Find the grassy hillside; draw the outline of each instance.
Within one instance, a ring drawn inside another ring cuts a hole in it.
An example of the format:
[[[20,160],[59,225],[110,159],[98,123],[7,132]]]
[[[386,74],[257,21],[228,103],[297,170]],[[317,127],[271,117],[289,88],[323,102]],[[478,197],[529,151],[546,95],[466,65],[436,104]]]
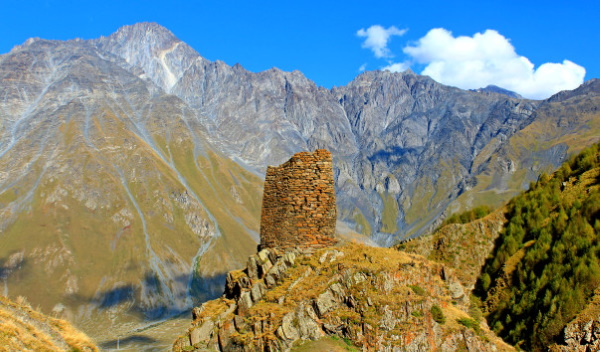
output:
[[[83,333],[75,329],[66,321],[52,318],[33,310],[21,296],[16,303],[0,295],[0,351],[4,352],[15,351],[82,351],[91,352],[99,350],[90,339]]]
[[[0,281],[9,297],[24,296],[44,312],[56,311],[97,339],[116,339],[114,324],[135,322],[145,325],[144,319],[189,309],[194,302],[219,294],[226,271],[241,265],[256,246],[262,184],[261,179],[215,151],[200,137],[193,134],[183,119],[166,121],[162,116],[176,116],[170,109],[178,108],[178,101],[157,101],[157,108],[147,114],[148,133],[134,133],[120,113],[106,107],[90,114],[88,121],[77,118],[57,120],[56,138],[37,155],[23,161],[19,157],[29,151],[27,141],[17,143],[18,153],[0,160],[0,167],[12,181],[10,186],[0,189]],[[173,124],[166,129],[159,125],[168,122]]]
[[[528,350],[542,350],[553,343],[572,319],[584,309],[600,284],[600,155],[600,144],[596,144],[572,158],[551,176],[542,173],[537,183],[531,185],[530,190],[512,199],[507,208],[507,224],[484,268],[478,284],[478,293],[483,300],[489,323],[493,330],[508,342]]]

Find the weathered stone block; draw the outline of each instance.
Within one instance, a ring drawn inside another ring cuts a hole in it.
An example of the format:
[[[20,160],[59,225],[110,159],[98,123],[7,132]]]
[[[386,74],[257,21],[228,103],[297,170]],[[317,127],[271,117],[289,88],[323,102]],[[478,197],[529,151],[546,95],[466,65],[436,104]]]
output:
[[[200,327],[195,329],[191,331],[190,335],[190,339],[191,345],[195,345],[199,343],[207,343],[211,337],[214,327],[214,322],[210,319],[206,320]]]
[[[265,285],[261,282],[259,282],[252,286],[251,291],[251,295],[252,301],[256,303],[257,302],[262,298],[266,290],[266,289]]]
[[[249,278],[253,280],[257,280],[258,278],[258,269],[257,262],[255,256],[250,256],[247,263],[247,274]]]

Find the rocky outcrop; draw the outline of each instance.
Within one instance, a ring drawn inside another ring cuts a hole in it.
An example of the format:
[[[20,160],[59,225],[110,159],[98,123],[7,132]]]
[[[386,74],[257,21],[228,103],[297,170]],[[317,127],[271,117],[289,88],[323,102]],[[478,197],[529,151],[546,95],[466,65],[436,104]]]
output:
[[[350,244],[322,249],[310,254],[294,251],[282,252],[266,249],[249,258],[247,267],[243,270],[229,273],[226,292],[220,299],[207,302],[193,311],[193,323],[189,330],[174,343],[174,351],[284,351],[306,340],[317,340],[330,335],[345,339],[364,350],[407,351],[443,350],[509,351],[513,349],[494,336],[486,327],[468,316],[452,297],[454,291],[449,287],[458,282],[450,271],[444,270],[442,265],[428,261],[422,257],[387,249]]]
[[[560,337],[560,342],[550,346],[549,350],[552,352],[585,352],[600,351],[600,289],[597,289],[595,295],[583,311],[578,314],[564,329]]]
[[[336,242],[334,236],[337,217],[332,158],[331,153],[326,150],[317,150],[313,153],[303,152],[295,154],[289,161],[277,167],[271,165],[267,169],[263,197],[260,235],[261,239],[260,248],[300,248],[309,246],[315,248],[329,246]]]
[[[193,347],[200,349],[205,348],[217,350],[234,350],[242,335],[250,330],[262,330],[262,323],[249,325],[253,312],[252,307],[262,301],[266,293],[282,283],[289,276],[288,270],[293,267],[300,252],[295,250],[283,252],[273,248],[266,248],[249,257],[246,268],[242,270],[228,272],[224,295],[219,300],[208,302],[198,307],[194,308],[192,312],[194,321],[186,336],[179,339],[175,344],[174,350],[189,350]]]
[[[412,253],[422,255],[430,260],[442,263],[455,270],[457,277],[465,288],[466,297],[472,292],[478,279],[485,262],[494,248],[494,244],[503,229],[506,219],[504,212],[507,210],[503,207],[496,210],[483,218],[464,224],[450,224],[442,227],[430,235],[417,238],[398,245],[394,248]]]
[[[600,317],[590,318],[583,321],[578,321],[570,324],[565,327],[563,334],[565,345],[556,345],[550,350],[563,352],[572,351],[583,352],[596,351],[600,351]]]

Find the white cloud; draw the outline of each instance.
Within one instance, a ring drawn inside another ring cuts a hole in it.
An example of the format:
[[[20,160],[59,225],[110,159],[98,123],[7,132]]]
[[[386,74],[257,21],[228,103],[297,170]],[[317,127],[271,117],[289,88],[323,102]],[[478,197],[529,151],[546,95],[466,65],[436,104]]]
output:
[[[514,91],[528,98],[543,99],[561,90],[574,89],[582,83],[585,76],[585,68],[565,59],[562,63],[545,63],[535,69],[533,64],[526,57],[518,55],[509,40],[494,30],[487,30],[483,33],[476,33],[473,37],[464,36],[454,37],[450,31],[442,28],[437,28],[431,30],[414,44],[406,46],[403,51],[415,61],[426,65],[422,73],[442,83],[459,87],[465,89],[480,88],[492,84]],[[389,65],[386,68],[398,68],[405,67],[406,63]]]
[[[366,29],[361,29],[356,32],[357,36],[366,38],[361,47],[372,50],[376,58],[386,58],[393,57],[392,52],[386,47],[391,36],[401,36],[405,34],[407,30],[405,29],[399,29],[394,26],[392,26],[386,29],[379,25],[374,25]]]
[[[365,71],[367,66],[367,63],[363,63],[359,68],[358,71],[361,72]]]
[[[389,65],[382,68],[382,70],[385,70],[393,72],[403,72],[409,68],[410,66],[410,64],[406,62],[401,62],[403,63],[394,63]]]

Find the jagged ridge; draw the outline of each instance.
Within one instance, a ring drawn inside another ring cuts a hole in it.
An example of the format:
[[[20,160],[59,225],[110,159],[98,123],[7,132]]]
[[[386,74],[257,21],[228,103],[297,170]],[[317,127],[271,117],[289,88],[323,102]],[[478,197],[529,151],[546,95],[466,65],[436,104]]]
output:
[[[412,350],[459,350],[463,348],[481,351],[514,350],[465,313],[464,294],[456,288],[457,280],[451,270],[421,257],[393,250],[348,244],[342,246],[320,250],[313,254],[305,254],[294,252],[279,253],[272,249],[262,251],[250,258],[246,269],[229,273],[226,293],[221,299],[208,302],[194,310],[194,321],[187,334],[179,338],[174,346],[174,351],[187,351],[207,349],[225,351],[288,350],[300,341],[320,339],[326,336],[336,336],[349,340],[355,345],[368,350],[383,350],[397,348]]]

